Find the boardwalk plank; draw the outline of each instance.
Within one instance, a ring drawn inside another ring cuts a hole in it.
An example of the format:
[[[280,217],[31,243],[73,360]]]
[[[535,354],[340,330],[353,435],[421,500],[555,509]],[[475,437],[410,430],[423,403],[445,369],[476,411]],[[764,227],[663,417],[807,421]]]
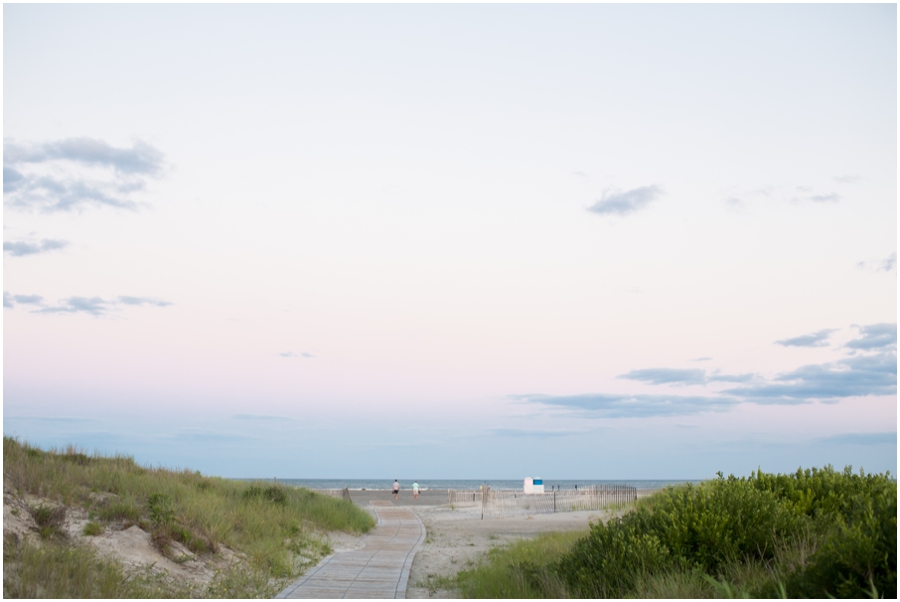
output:
[[[425,528],[416,514],[409,509],[401,507],[394,507],[388,502],[371,502],[378,519],[378,526],[363,540],[364,548],[335,554],[327,557],[305,575],[283,590],[276,598],[301,599],[382,598],[405,598],[411,564],[416,552],[425,539]]]

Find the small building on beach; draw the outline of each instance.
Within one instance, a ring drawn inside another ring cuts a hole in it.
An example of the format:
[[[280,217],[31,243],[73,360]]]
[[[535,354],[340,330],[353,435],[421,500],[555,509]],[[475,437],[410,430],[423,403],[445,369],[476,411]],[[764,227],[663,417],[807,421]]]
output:
[[[536,478],[528,477],[524,479],[524,493],[528,494],[531,493],[544,493],[544,487],[543,482],[541,478]]]

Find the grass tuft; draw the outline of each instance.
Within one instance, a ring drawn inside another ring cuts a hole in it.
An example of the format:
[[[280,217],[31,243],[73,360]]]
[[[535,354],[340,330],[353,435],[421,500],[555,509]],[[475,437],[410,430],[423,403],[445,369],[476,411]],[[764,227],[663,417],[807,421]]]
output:
[[[104,531],[104,527],[100,524],[93,521],[89,521],[83,529],[83,534],[87,536],[96,536],[101,535]]]
[[[48,539],[52,537],[64,536],[63,527],[67,510],[64,506],[52,507],[42,505],[28,508],[38,528],[39,533],[42,539]]]

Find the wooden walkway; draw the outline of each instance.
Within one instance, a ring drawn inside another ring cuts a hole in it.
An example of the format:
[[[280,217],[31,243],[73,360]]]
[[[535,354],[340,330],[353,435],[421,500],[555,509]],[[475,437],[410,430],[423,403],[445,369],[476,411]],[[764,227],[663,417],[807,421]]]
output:
[[[388,501],[372,501],[371,505],[375,511],[378,520],[377,526],[363,541],[363,549],[341,552],[328,556],[301,578],[283,590],[276,598],[315,598],[324,599],[359,598],[405,598],[410,569],[415,554],[425,537],[425,528],[416,514],[408,508],[394,506]]]

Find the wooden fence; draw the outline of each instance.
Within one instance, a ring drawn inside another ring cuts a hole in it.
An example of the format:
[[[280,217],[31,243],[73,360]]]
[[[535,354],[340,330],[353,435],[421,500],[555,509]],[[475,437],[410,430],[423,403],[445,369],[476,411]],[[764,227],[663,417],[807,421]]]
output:
[[[448,490],[448,504],[462,505],[481,504],[482,502],[482,490],[452,490]]]
[[[466,506],[482,506],[483,516],[508,516],[532,514],[545,514],[586,510],[599,510],[607,507],[634,503],[637,498],[637,491],[635,487],[619,485],[601,485],[572,490],[562,490],[533,494],[528,494],[518,491],[494,490],[448,490],[448,503]]]

